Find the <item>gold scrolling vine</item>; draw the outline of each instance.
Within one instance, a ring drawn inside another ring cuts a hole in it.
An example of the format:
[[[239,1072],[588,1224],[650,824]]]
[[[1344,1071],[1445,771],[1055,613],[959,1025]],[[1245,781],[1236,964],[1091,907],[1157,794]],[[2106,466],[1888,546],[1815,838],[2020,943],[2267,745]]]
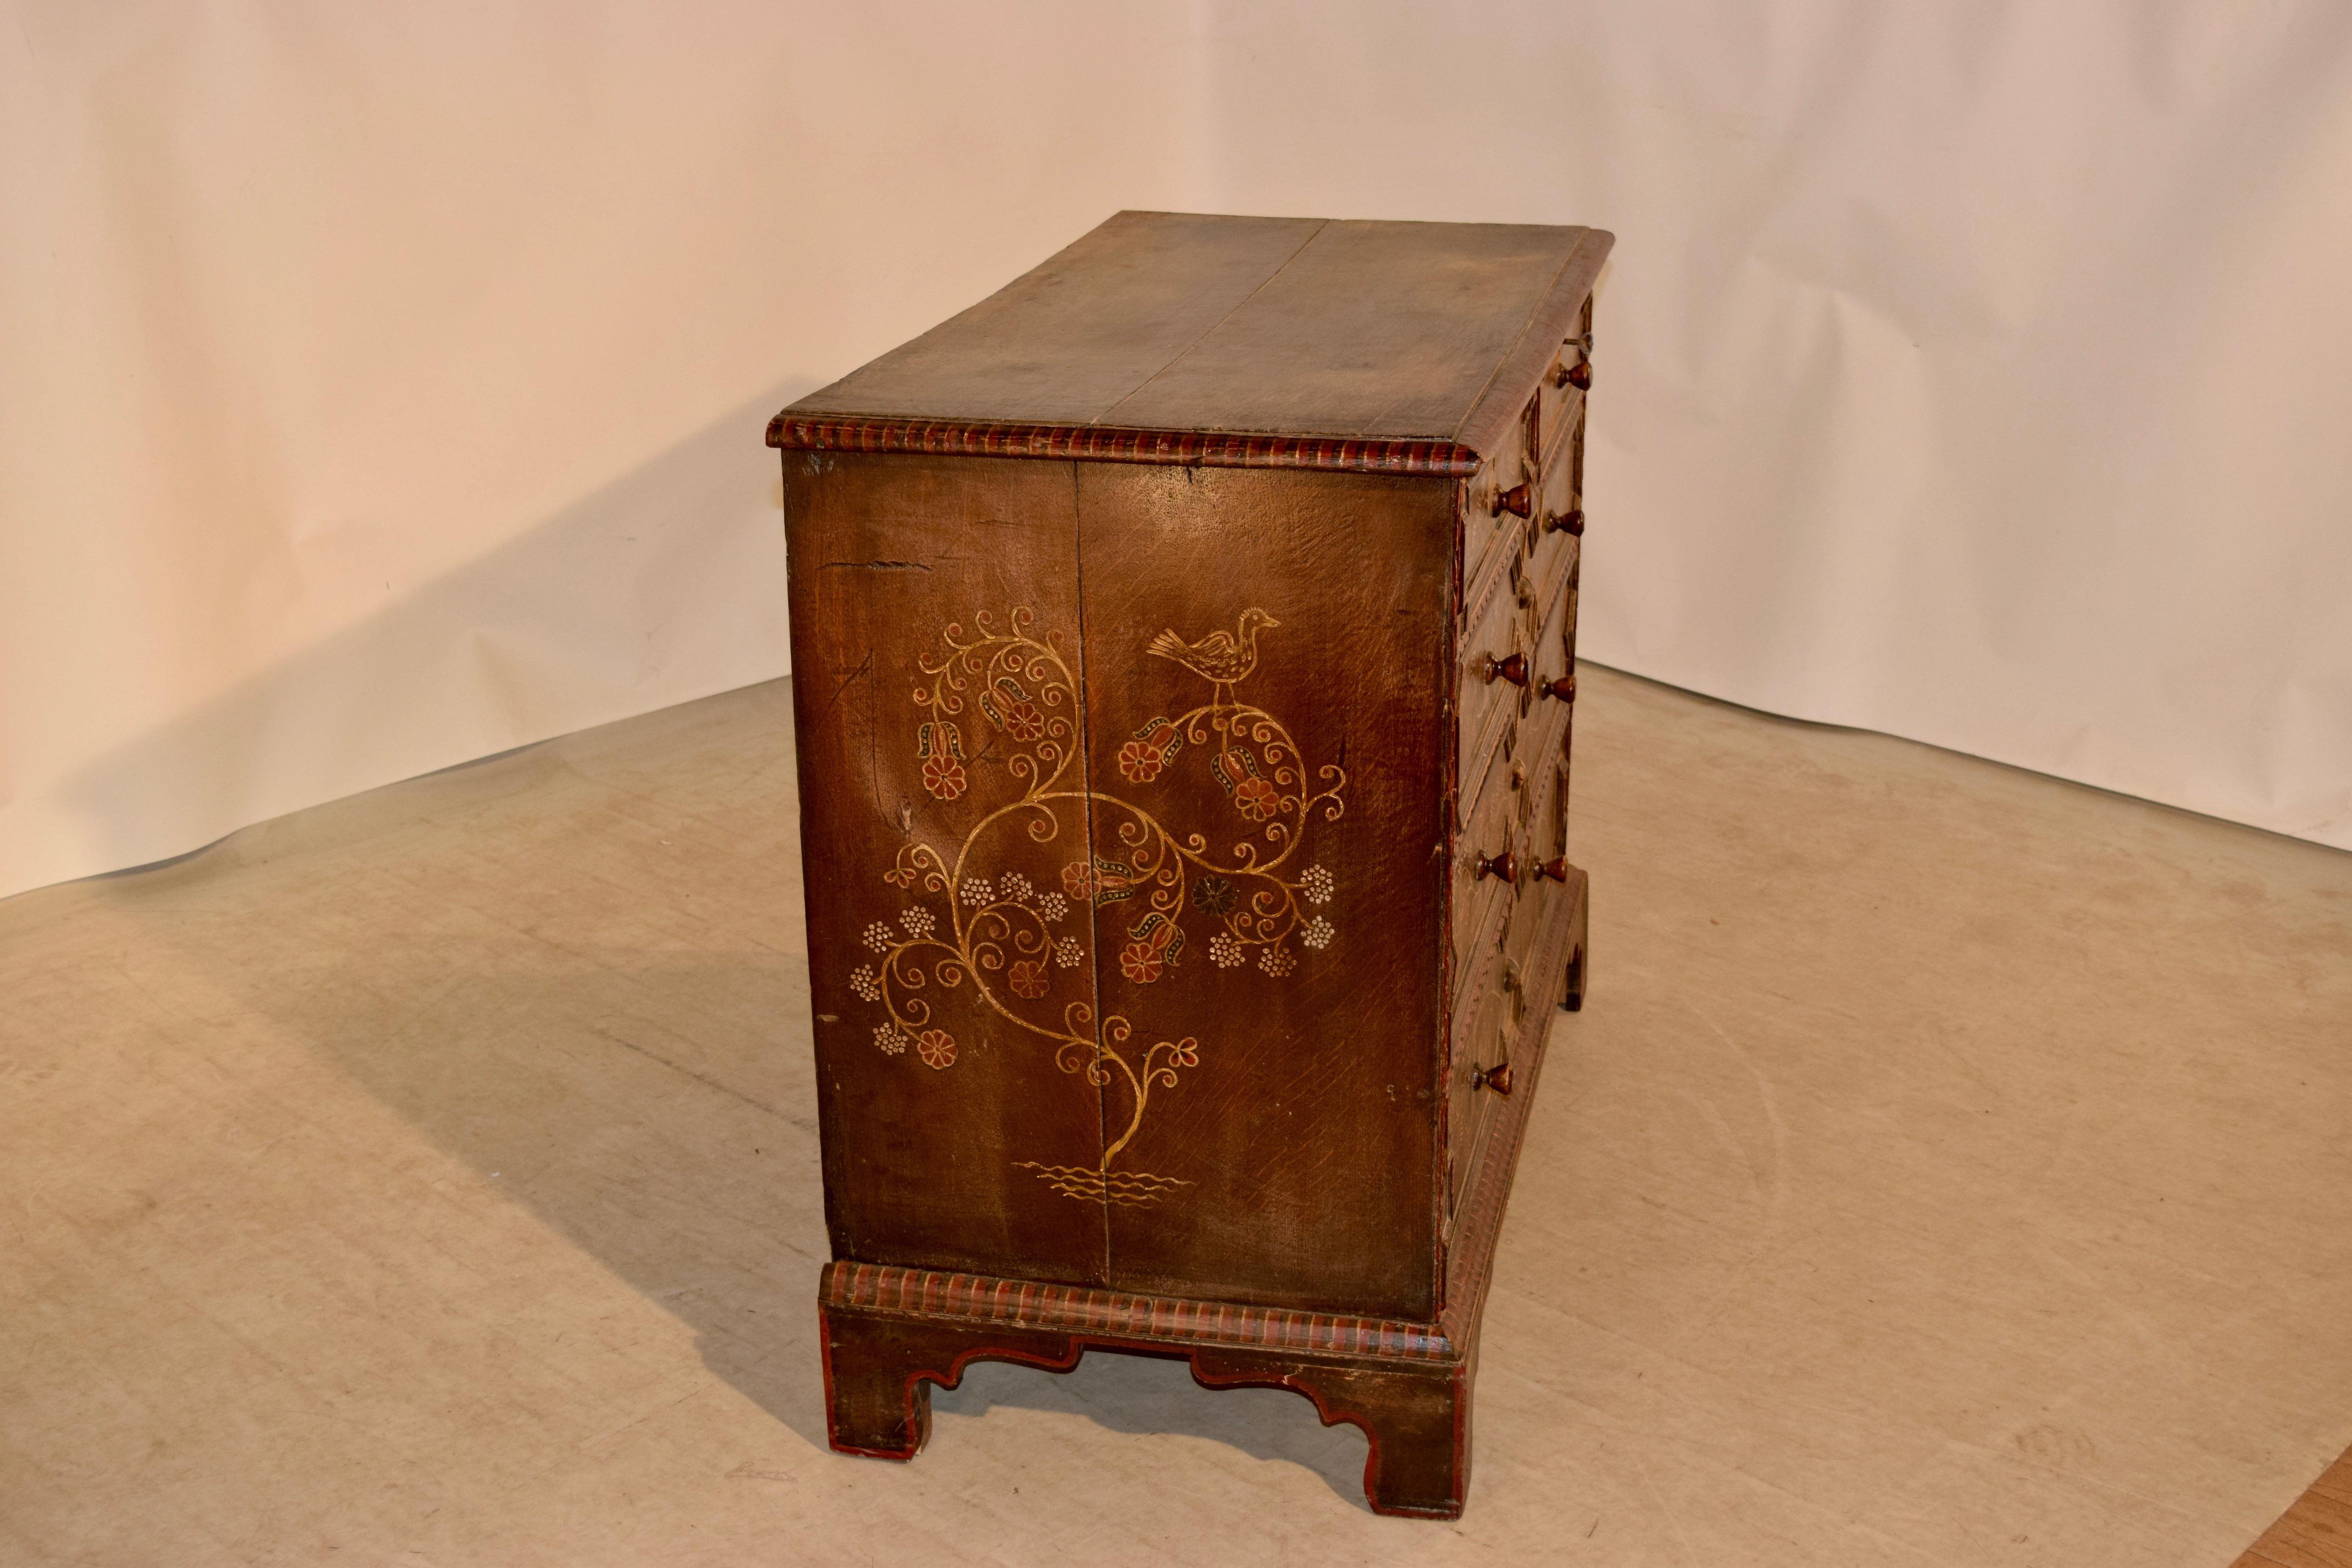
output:
[[[1153,1090],[1171,1089],[1201,1061],[1202,1043],[1191,1035],[1134,1049],[1134,1025],[1078,999],[1040,1015],[1055,971],[1085,963],[1086,943],[1060,922],[1091,904],[1098,931],[1124,929],[1116,960],[1122,976],[1139,986],[1163,983],[1189,951],[1187,926],[1211,925],[1206,955],[1221,970],[1249,963],[1278,981],[1298,963],[1290,942],[1319,952],[1335,935],[1328,919],[1305,910],[1332,899],[1335,879],[1319,864],[1292,872],[1312,820],[1341,817],[1346,773],[1335,763],[1310,768],[1281,721],[1233,694],[1256,666],[1258,634],[1280,624],[1260,608],[1245,609],[1235,631],[1216,630],[1192,644],[1165,630],[1146,647],[1210,683],[1210,700],[1176,716],[1154,716],[1118,745],[1114,763],[1123,781],[1139,787],[1171,777],[1180,757],[1190,756],[1221,789],[1229,816],[1221,826],[1169,825],[1143,805],[1067,778],[1077,754],[1078,685],[1064,658],[1059,633],[1035,634],[1034,612],[1016,606],[1002,626],[988,611],[943,629],[944,650],[918,659],[916,752],[925,790],[943,802],[966,795],[976,772],[962,732],[976,710],[1020,795],[989,810],[951,851],[918,839],[902,846],[884,879],[911,899],[894,925],[877,919],[861,934],[877,961],[851,973],[852,991],[887,1014],[874,1032],[877,1047],[944,1073],[955,1065],[959,1046],[925,994],[971,991],[988,1014],[1051,1048],[1055,1066],[1101,1089],[1122,1089],[1127,1121],[1094,1168],[1018,1162],[1064,1196],[1129,1205],[1148,1204],[1192,1182],[1116,1165],[1140,1129]],[[1060,866],[1058,891],[1002,865],[1025,844],[1043,854],[1061,837],[1063,804],[1083,810],[1095,830]],[[1241,834],[1221,853],[1212,842],[1238,825]]]

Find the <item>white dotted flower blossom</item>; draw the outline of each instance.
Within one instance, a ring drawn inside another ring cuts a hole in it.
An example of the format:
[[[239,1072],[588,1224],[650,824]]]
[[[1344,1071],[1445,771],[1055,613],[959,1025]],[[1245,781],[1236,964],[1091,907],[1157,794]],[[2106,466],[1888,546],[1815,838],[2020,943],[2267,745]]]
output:
[[[862,965],[851,973],[849,982],[852,991],[862,1000],[870,1003],[880,999],[882,992],[877,972],[872,965]]]
[[[918,940],[928,938],[935,928],[935,918],[931,911],[924,908],[915,907],[904,910],[900,917],[901,924],[910,936]]]
[[[1327,947],[1335,933],[1335,930],[1328,921],[1318,915],[1305,924],[1300,930],[1300,940],[1307,948],[1318,951]]]
[[[1068,910],[1068,904],[1060,893],[1049,893],[1037,901],[1035,908],[1041,918],[1049,922],[1060,921]]]
[[[877,953],[887,952],[893,944],[896,935],[887,925],[876,921],[866,928],[862,938],[864,944]]]
[[[876,1027],[874,1035],[876,1044],[885,1054],[893,1056],[903,1053],[910,1042],[908,1037],[893,1023],[887,1022]]]
[[[961,883],[961,895],[966,905],[980,907],[993,901],[995,894],[992,884],[987,879],[969,878]]]
[[[999,879],[999,887],[1003,897],[1015,902],[1025,902],[1035,889],[1025,877],[1017,872],[1008,872]]]
[[[1260,954],[1259,966],[1266,974],[1278,977],[1287,974],[1295,967],[1296,956],[1286,947],[1276,945],[1265,948]]]
[[[1062,968],[1075,968],[1084,960],[1084,949],[1075,938],[1065,937],[1055,943],[1053,952],[1055,962]]]
[[[1335,880],[1331,872],[1326,868],[1318,864],[1308,868],[1300,875],[1299,887],[1312,904],[1320,905],[1329,901],[1335,889]]]
[[[1213,962],[1220,967],[1233,967],[1243,963],[1245,955],[1242,943],[1227,931],[1218,931],[1210,938],[1209,952]]]

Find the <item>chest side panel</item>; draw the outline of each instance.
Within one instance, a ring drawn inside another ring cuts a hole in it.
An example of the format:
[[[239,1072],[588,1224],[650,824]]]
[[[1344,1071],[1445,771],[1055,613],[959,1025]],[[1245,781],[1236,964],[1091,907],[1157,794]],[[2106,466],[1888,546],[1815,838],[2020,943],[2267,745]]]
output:
[[[1418,1317],[1434,1310],[1438,1077],[1445,876],[1443,765],[1450,761],[1448,614],[1454,544],[1450,482],[1348,475],[1081,465],[1078,479],[1093,816],[1097,979],[1106,1026],[1105,1140],[1113,1170],[1150,1176],[1108,1211],[1114,1286],[1315,1310]]]
[[[795,704],[812,994],[828,1225],[836,1258],[1093,1284],[1107,1282],[1103,1202],[1061,1195],[1037,1171],[1098,1169],[1102,1152],[1100,1090],[1088,1071],[1096,1037],[1093,910],[1064,889],[1058,872],[1087,843],[1076,524],[1071,468],[1064,464],[791,452],[784,462]]]

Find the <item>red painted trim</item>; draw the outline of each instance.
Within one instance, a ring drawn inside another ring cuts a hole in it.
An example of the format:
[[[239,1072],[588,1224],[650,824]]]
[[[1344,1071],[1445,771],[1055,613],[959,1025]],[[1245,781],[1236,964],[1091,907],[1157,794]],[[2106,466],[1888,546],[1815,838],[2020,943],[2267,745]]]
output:
[[[1362,1357],[1394,1363],[1444,1363],[1461,1360],[1462,1347],[1435,1325],[1398,1321],[1340,1317],[848,1261],[828,1263],[820,1285],[820,1306],[910,1317],[924,1321],[1040,1332],[1097,1334],[1179,1347],[1195,1345]]]
[[[1239,434],[1080,426],[910,419],[867,416],[796,415],[788,410],[775,416],[767,430],[767,445],[783,449],[951,455],[1183,466],[1299,468],[1459,478],[1476,472],[1482,459],[1476,452],[1450,441]]]

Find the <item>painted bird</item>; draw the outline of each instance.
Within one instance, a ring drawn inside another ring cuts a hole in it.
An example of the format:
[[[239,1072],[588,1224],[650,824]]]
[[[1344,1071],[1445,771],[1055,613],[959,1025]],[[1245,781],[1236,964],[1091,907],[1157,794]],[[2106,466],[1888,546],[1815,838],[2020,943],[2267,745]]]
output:
[[[1236,684],[1251,672],[1257,658],[1256,636],[1261,629],[1277,626],[1281,624],[1261,608],[1250,607],[1241,615],[1237,635],[1216,629],[1193,645],[1188,645],[1171,629],[1163,630],[1146,646],[1149,653],[1171,659],[1222,687]]]

